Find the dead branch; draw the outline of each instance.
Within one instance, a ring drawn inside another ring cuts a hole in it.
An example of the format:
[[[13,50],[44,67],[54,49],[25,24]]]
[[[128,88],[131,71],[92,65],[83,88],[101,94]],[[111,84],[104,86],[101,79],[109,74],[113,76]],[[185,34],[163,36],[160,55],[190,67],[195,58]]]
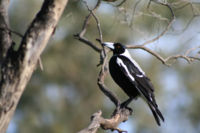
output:
[[[86,128],[80,131],[79,133],[96,133],[97,129],[100,127],[101,127],[106,130],[110,129],[112,130],[116,130],[120,133],[125,132],[117,127],[120,123],[127,120],[129,115],[131,115],[131,111],[128,109],[123,109],[119,108],[121,102],[120,101],[116,96],[116,95],[109,90],[104,83],[104,80],[108,72],[107,53],[110,51],[106,51],[106,50],[102,44],[103,40],[102,33],[100,25],[100,23],[97,16],[96,17],[94,9],[90,10],[86,3],[87,9],[88,7],[89,14],[85,19],[82,30],[81,32],[75,35],[76,38],[82,42],[88,45],[95,50],[95,51],[100,52],[100,61],[99,65],[101,65],[101,69],[99,74],[97,83],[101,91],[114,103],[117,108],[115,109],[118,110],[114,112],[112,117],[109,119],[105,119],[100,115],[102,114],[101,111],[94,114],[92,118],[93,118],[91,123],[88,128]],[[87,39],[83,37],[86,32],[88,23],[91,16],[95,19],[97,25],[97,29],[99,34],[99,38],[98,41],[102,47],[102,49],[101,49],[97,47],[91,42],[87,40]]]
[[[101,39],[98,39],[98,40],[102,47],[102,49],[99,49],[98,47],[98,52],[100,52],[100,62],[97,66],[102,65],[101,70],[99,74],[98,81],[97,83],[100,89],[116,106],[120,105],[120,101],[119,100],[104,84],[104,79],[107,73],[107,54],[108,50],[107,52],[102,45],[103,40],[102,36],[102,32],[100,27],[100,23],[97,17],[94,13],[94,12],[98,6],[97,5],[101,2],[98,2],[94,9],[90,10],[86,2],[86,5],[90,13],[89,14],[86,18],[84,22],[82,30],[78,35],[83,35],[86,33],[82,34],[83,31],[86,31],[87,25],[85,25],[89,23],[89,17],[87,17],[91,14],[94,18],[97,24],[97,28],[99,33],[99,38]],[[89,41],[81,41],[90,46],[97,51],[97,50],[96,46],[92,43],[90,43],[88,44]],[[78,38],[76,39],[82,39],[82,37]]]
[[[127,0],[123,0],[118,4],[115,6],[118,7],[125,3],[126,1]]]
[[[172,3],[176,10],[180,10],[188,6],[190,7],[192,12],[192,16],[191,17],[187,23],[182,29],[175,33],[175,34],[179,34],[185,31],[190,25],[193,21],[194,19],[195,18],[200,16],[200,14],[195,12],[195,8],[193,4],[194,3],[196,2],[186,1],[188,0],[182,0],[184,1],[179,1]],[[181,6],[178,7],[178,6],[181,2],[185,2],[185,4]]]
[[[89,46],[95,50],[96,52],[100,52],[102,50],[96,46],[90,41],[86,38],[85,37],[78,35],[80,34],[75,34],[74,37],[83,43]]]
[[[166,6],[169,10],[171,14],[172,17],[166,28],[157,36],[156,37],[141,44],[142,46],[155,42],[157,40],[158,40],[168,31],[172,24],[175,19],[175,15],[173,9],[172,11],[172,7],[167,3],[163,3],[155,0],[150,0],[147,7],[149,10],[151,3],[152,2],[153,2],[160,5]]]
[[[102,43],[103,41],[102,33],[99,20],[98,19],[94,12],[91,10],[91,12],[97,24],[98,33],[99,33],[100,42]],[[103,46],[102,45],[102,47],[103,47]]]
[[[91,116],[91,122],[89,126],[87,128],[83,129],[77,133],[96,133],[98,129],[99,127],[100,129],[100,120],[102,119],[101,115],[103,114],[101,113],[103,112],[99,111],[95,113]]]
[[[104,81],[106,76],[108,72],[107,56],[107,54],[106,55],[105,57],[102,57],[103,61],[103,63],[101,67],[101,70],[99,74],[98,81],[97,83],[101,91],[116,105],[116,107],[120,105],[120,100],[116,97],[117,96],[113,93],[105,86]],[[107,50],[106,54],[107,52],[108,52]]]
[[[113,113],[112,117],[109,119],[104,118],[100,115],[102,115],[102,113],[103,112],[99,111],[93,114],[91,118],[91,122],[89,126],[88,127],[84,129],[77,133],[96,133],[96,132],[100,127],[106,130],[110,130],[112,131],[116,130],[119,133],[127,133],[127,131],[120,129],[118,127],[119,124],[128,120],[128,116],[132,114],[132,111],[126,108],[121,108],[118,110],[116,109]]]
[[[135,6],[134,4],[133,11],[131,17],[131,21],[130,25],[132,28],[133,22],[133,21],[136,10],[137,7],[141,1],[142,0],[138,0],[137,2],[136,0]]]
[[[9,32],[14,34],[22,38],[24,36],[22,34],[16,31],[9,29],[8,25],[7,27],[2,28],[1,26],[0,29],[1,30],[6,30],[3,28],[6,28]]]
[[[75,34],[74,37],[80,41],[94,49],[96,52],[101,52],[101,49],[96,46],[95,44],[90,41],[85,37],[84,36],[86,32],[88,24],[89,24],[91,17],[91,16],[95,16],[93,12],[94,11],[98,8],[101,2],[101,0],[98,0],[97,3],[93,9],[89,9],[88,5],[86,4],[88,3],[84,1],[84,2],[86,6],[89,11],[89,13],[86,17],[83,24],[82,29],[79,33]],[[100,39],[102,39],[102,36],[100,36]]]
[[[164,58],[157,53],[156,53],[150,49],[144,46],[140,45],[127,45],[126,47],[130,49],[141,49],[149,53],[155,57],[159,60],[164,64],[166,64]]]
[[[116,7],[118,7],[122,5],[127,1],[125,0],[120,0],[122,1],[118,0],[102,0],[106,2],[111,2],[109,3]],[[117,4],[111,4],[115,2]],[[118,3],[118,1],[119,1],[119,2]]]
[[[90,10],[86,2],[86,4],[87,8],[90,13],[89,14],[85,19],[83,26],[82,31],[75,36],[79,38],[76,39],[82,40],[80,41],[88,45],[94,49],[95,51],[100,52],[100,62],[97,66],[102,65],[101,70],[99,74],[98,81],[97,83],[100,89],[117,107],[120,103],[121,102],[117,98],[104,84],[104,79],[107,73],[107,54],[105,54],[109,51],[105,51],[104,47],[102,45],[103,40],[102,33],[99,20],[98,19],[94,12],[99,5],[99,4],[101,0],[99,0],[97,4],[94,9]],[[99,37],[100,39],[98,40],[102,47],[102,49],[101,49],[97,47],[91,42],[87,40],[87,42],[85,37],[83,40],[83,35],[84,35],[87,28],[87,24],[89,23],[89,16],[93,15],[91,16],[93,16],[97,24],[98,34],[99,32]]]
[[[99,20],[97,16],[95,15],[93,11],[91,11],[92,14],[97,24],[98,34],[99,32],[99,38],[101,39],[97,39],[95,40],[99,41],[100,44],[102,48],[100,56],[100,62],[97,66],[101,65],[101,63],[102,65],[104,61],[102,60],[106,59],[106,52],[104,46],[102,45],[103,39],[102,33]]]
[[[133,111],[129,108],[120,108],[121,101],[116,97],[116,95],[109,90],[104,83],[105,78],[108,72],[108,64],[107,55],[108,51],[102,46],[103,38],[99,20],[95,13],[96,8],[98,7],[101,0],[98,0],[98,2],[94,9],[90,10],[86,2],[86,6],[89,12],[84,21],[81,32],[75,35],[74,36],[79,40],[85,44],[89,46],[100,54],[100,61],[101,69],[98,78],[97,83],[101,91],[115,104],[116,108],[111,118],[110,119],[106,119],[101,116],[103,112],[99,111],[93,114],[90,125],[86,128],[77,133],[96,133],[97,131],[100,127],[106,130],[115,130],[119,132],[117,133],[127,132],[118,128],[118,125],[122,122],[126,121],[131,114],[132,112]],[[166,58],[163,58],[162,56],[148,48],[144,46],[157,40],[165,34],[169,29],[170,28],[172,23],[175,18],[175,16],[171,6],[166,3],[162,3],[157,1],[149,0],[156,3],[167,7],[170,11],[172,15],[172,17],[170,21],[165,29],[161,34],[154,38],[146,42],[141,45],[128,45],[127,48],[137,49],[141,49],[149,53],[155,57],[159,60],[164,64],[168,66],[172,65],[169,63],[167,63],[171,60],[175,60],[181,58],[185,59],[186,61],[190,62],[194,60],[200,60],[200,58],[194,57],[189,56],[190,53],[196,49],[191,49],[187,51],[186,51],[184,55],[178,55],[170,56]],[[84,38],[84,34],[86,33],[87,27],[92,16],[95,20],[97,25],[97,29],[99,34],[99,39],[96,40],[101,44],[102,48],[99,48],[94,44],[86,38]],[[149,5],[150,7],[150,2]]]
[[[189,49],[182,55],[179,54],[170,56],[165,58],[162,57],[162,56],[148,48],[144,46],[138,45],[127,45],[126,47],[130,49],[141,49],[149,53],[155,57],[164,64],[168,66],[171,66],[176,60],[181,58],[185,60],[189,63],[190,63],[196,60],[199,61],[200,61],[200,57],[197,57],[189,56],[190,53],[195,50],[199,48],[200,48],[200,47],[193,48]],[[168,63],[169,61],[173,61],[173,63]]]

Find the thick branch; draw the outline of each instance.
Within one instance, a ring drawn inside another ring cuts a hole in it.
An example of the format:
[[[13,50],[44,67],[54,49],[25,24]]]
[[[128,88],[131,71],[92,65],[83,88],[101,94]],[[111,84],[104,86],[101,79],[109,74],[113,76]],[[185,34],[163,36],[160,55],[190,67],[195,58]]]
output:
[[[21,42],[20,47],[18,51],[14,51],[11,47],[8,51],[7,55],[3,64],[2,65],[2,78],[0,84],[0,129],[1,133],[6,132],[7,127],[10,120],[13,114],[26,85],[30,78],[33,72],[36,67],[38,60],[41,54],[53,32],[62,13],[68,0],[45,0],[41,9],[31,24]]]
[[[0,66],[2,63],[4,58],[5,58],[7,51],[11,45],[12,42],[9,30],[8,29],[9,24],[8,17],[8,12],[9,0],[1,0],[0,3]]]
[[[114,111],[112,117],[109,119],[104,118],[100,115],[102,115],[102,113],[103,112],[99,111],[93,114],[91,118],[91,122],[89,126],[88,127],[84,129],[77,133],[96,133],[99,127],[100,129],[100,127],[106,130],[110,130],[114,131],[115,130],[119,132],[117,133],[120,133],[127,132],[127,131],[119,129],[118,126],[119,124],[128,120],[128,115],[129,117],[132,113],[132,111],[126,108],[122,108],[118,110],[116,110]]]

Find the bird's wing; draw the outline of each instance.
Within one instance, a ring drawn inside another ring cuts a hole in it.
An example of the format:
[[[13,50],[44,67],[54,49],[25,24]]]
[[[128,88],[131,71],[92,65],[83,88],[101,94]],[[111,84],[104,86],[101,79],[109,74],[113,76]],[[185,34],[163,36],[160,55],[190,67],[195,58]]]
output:
[[[124,73],[132,82],[136,87],[139,93],[145,98],[147,102],[154,105],[155,106],[157,106],[155,100],[153,92],[154,90],[153,85],[151,83],[149,78],[145,76],[141,70],[141,68],[138,68],[138,65],[135,65],[131,60],[124,56],[119,56],[117,59],[117,64],[118,64],[120,68]]]
[[[118,64],[120,68],[128,78],[134,85],[140,94],[145,100],[149,106],[159,126],[160,124],[160,120],[159,122],[158,115],[164,122],[164,118],[159,110],[155,100],[155,97],[153,93],[154,92],[154,88],[150,80],[141,70],[141,68],[137,68],[140,66],[137,64],[133,64],[136,62],[131,61],[131,60],[124,56],[119,56],[117,59],[117,64]]]

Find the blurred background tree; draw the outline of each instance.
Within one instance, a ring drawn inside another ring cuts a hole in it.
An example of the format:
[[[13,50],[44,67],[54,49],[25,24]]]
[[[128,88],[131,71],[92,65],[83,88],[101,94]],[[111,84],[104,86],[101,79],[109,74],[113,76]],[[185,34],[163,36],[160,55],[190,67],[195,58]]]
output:
[[[99,55],[94,50],[74,39],[73,34],[80,32],[85,16],[89,13],[83,1],[75,0],[70,0],[64,14],[56,30],[55,34],[50,41],[41,58],[44,66],[44,70],[37,69],[33,75],[21,99],[12,121],[9,126],[7,133],[42,133],[46,132],[53,133],[71,133],[76,132],[87,126],[90,121],[89,116],[101,108],[105,117],[109,117],[115,107],[105,95],[98,89],[97,82],[97,78],[100,68],[96,67],[99,62]],[[199,91],[200,87],[200,71],[199,62],[194,62],[190,64],[183,60],[179,60],[170,67],[164,65],[150,54],[141,50],[130,50],[133,57],[141,66],[146,72],[151,79],[156,89],[156,98],[162,112],[166,120],[161,127],[157,126],[150,111],[141,99],[130,103],[134,111],[132,117],[126,122],[120,125],[121,128],[133,133],[176,133],[180,132],[185,133],[200,133],[200,117],[199,113],[200,105],[200,95]],[[102,2],[96,13],[100,20],[103,33],[104,41],[111,41],[120,42],[124,44],[140,44],[153,38],[161,33],[166,27],[170,20],[171,16],[168,8],[154,3],[147,9],[148,1],[144,0],[126,0],[121,6],[117,7],[118,1],[112,3]],[[199,46],[200,36],[199,24],[200,4],[199,0],[166,0],[171,6],[175,14],[175,19],[167,33],[161,38],[153,43],[147,45],[147,47],[165,57],[176,54],[183,53],[188,49]],[[41,0],[16,0],[11,2],[9,12],[11,29],[23,34],[27,28],[42,4]],[[109,76],[106,80],[106,85],[115,92],[120,99],[126,99],[127,97],[112,80]],[[94,42],[98,35],[95,22],[93,19],[88,28],[87,37]],[[96,0],[85,0],[91,8],[96,4]],[[190,54],[199,57],[198,49]],[[17,35],[12,38],[17,42],[21,40]],[[106,132],[101,130],[98,132]]]

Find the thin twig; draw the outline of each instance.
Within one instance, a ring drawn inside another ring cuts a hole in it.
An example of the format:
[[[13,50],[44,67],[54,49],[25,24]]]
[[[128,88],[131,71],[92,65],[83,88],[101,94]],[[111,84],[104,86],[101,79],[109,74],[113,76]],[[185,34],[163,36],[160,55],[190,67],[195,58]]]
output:
[[[97,9],[100,5],[102,0],[98,0],[97,3],[93,9],[93,11]]]
[[[121,133],[126,132],[126,131],[119,129],[118,126],[121,122],[123,122],[127,120],[132,111],[127,108],[118,108],[121,103],[121,102],[114,93],[113,93],[108,89],[104,83],[105,77],[107,76],[108,72],[108,66],[107,53],[110,51],[106,51],[102,45],[103,40],[102,33],[100,25],[100,22],[98,18],[95,14],[95,11],[100,4],[101,0],[98,0],[98,2],[96,6],[91,11],[88,6],[86,2],[86,6],[89,12],[88,16],[86,16],[82,29],[82,30],[79,34],[75,35],[74,35],[77,39],[93,48],[96,51],[100,53],[100,61],[101,69],[99,74],[97,83],[101,91],[115,104],[116,108],[116,109],[113,113],[112,117],[110,119],[106,119],[101,116],[102,112],[100,111],[94,114],[92,117],[91,123],[88,128],[86,128],[79,132],[80,133],[96,133],[98,129],[100,127],[106,130],[110,129],[111,131],[115,130],[119,133]],[[130,45],[126,48],[141,49],[149,53],[155,57],[159,60],[164,64],[168,66],[172,65],[168,63],[171,60],[175,60],[179,58],[182,58],[189,62],[190,62],[194,60],[200,60],[200,58],[188,56],[194,49],[190,49],[186,51],[184,55],[178,55],[170,56],[166,58],[163,58],[162,56],[148,48],[147,49],[144,45],[151,43],[157,40],[165,34],[169,29],[175,17],[174,13],[172,9],[168,4],[162,3],[156,1],[152,1],[154,2],[165,6],[168,7],[172,15],[172,18],[165,30],[159,35],[153,39],[144,43],[141,45],[134,45],[136,46]],[[99,35],[99,39],[96,40],[101,44],[102,48],[102,49],[99,48],[94,44],[86,38],[84,36],[86,32],[87,28],[92,15],[96,22]],[[149,5],[150,7],[150,2]]]
[[[85,18],[82,28],[82,31],[81,29],[80,33],[75,34],[74,37],[80,41],[94,49],[96,52],[101,52],[101,49],[96,46],[95,44],[90,41],[85,37],[84,36],[87,30],[87,27],[90,21],[91,17],[93,14],[93,12],[91,12],[95,10],[100,6],[101,0],[98,0],[96,5],[95,6],[91,11],[91,9],[89,9],[89,8],[86,1],[83,1],[85,4],[87,8],[90,12],[89,13]]]
[[[97,83],[102,92],[114,103],[116,107],[120,105],[121,102],[120,101],[114,93],[113,93],[105,86],[104,81],[106,76],[108,72],[107,56],[107,53],[106,55],[103,59],[103,63],[101,67],[101,70],[99,74],[98,81]],[[107,50],[106,53],[108,52]]]
[[[99,20],[98,19],[94,12],[91,10],[91,12],[97,24],[98,33],[99,33],[100,42],[102,43],[103,41],[102,33]]]
[[[149,53],[155,57],[159,60],[164,64],[166,64],[165,61],[165,59],[157,53],[156,53],[150,49],[144,46],[140,45],[127,45],[126,47],[130,49],[141,49]]]
[[[139,1],[136,1],[135,5],[134,5],[132,14],[130,24],[131,28],[132,27],[135,13],[136,9],[138,5],[141,1],[142,0],[137,0]]]
[[[79,34],[75,34],[74,37],[85,44],[86,44],[96,51],[97,52],[101,52],[101,49],[96,46],[90,41],[86,38],[85,37],[81,37]]]
[[[44,69],[42,62],[41,57],[39,57],[38,61],[41,71],[45,70]]]
[[[187,7],[188,6],[190,6],[192,12],[192,16],[190,16],[190,18],[186,25],[183,27],[185,28],[183,28],[177,32],[175,33],[178,34],[184,32],[190,25],[194,19],[196,17],[200,16],[200,14],[199,14],[195,12],[195,8],[192,3],[194,2],[186,1],[182,1],[187,3],[179,7],[174,8],[177,10],[180,10]],[[174,3],[173,5],[180,4],[180,2],[176,2],[178,3]]]
[[[118,7],[125,3],[126,1],[127,0],[123,0],[117,4],[118,3],[115,1],[119,1],[117,0],[102,0],[108,2],[115,2],[117,3],[116,4],[112,4],[113,6]]]
[[[23,35],[20,33],[13,30],[9,29],[10,32],[22,38],[23,38]]]
[[[185,53],[185,55],[188,55],[193,51],[199,48],[200,48],[200,46],[196,47],[195,47],[188,49]]]
[[[102,47],[102,50],[100,56],[101,56],[100,59],[104,58],[106,56],[105,47],[102,45],[103,39],[102,33],[99,20],[92,10],[91,11],[91,12],[97,24],[98,34],[99,32],[99,38],[101,39],[98,40],[100,43]],[[100,65],[102,61],[103,60],[100,60]]]
[[[97,84],[99,85],[99,87],[104,94],[117,106],[120,104],[120,100],[104,85],[104,80],[106,75],[108,71],[107,64],[107,52],[109,52],[105,50],[103,45],[102,44],[103,40],[102,33],[99,20],[98,19],[94,12],[94,10],[96,10],[99,5],[101,1],[102,0],[98,0],[98,1],[96,5],[92,10],[90,9],[89,8],[86,2],[83,3],[85,3],[87,8],[89,12],[89,16],[88,14],[85,19],[83,24],[82,31],[74,36],[75,37],[79,40],[85,44],[89,45],[91,47],[96,51],[100,53],[100,64],[98,65],[102,65],[101,67],[101,71],[100,71]],[[99,40],[98,40],[102,47],[102,49],[99,48],[86,38],[85,39],[84,35],[87,29],[87,26],[91,17],[92,16],[93,16],[97,24],[97,28],[99,33]]]
[[[84,23],[82,27],[82,30],[79,34],[80,37],[83,37],[86,32],[86,29],[89,23],[90,18],[92,14],[91,15],[91,11],[86,17]]]
[[[156,37],[141,44],[142,46],[152,43],[157,40],[159,39],[168,31],[172,24],[175,19],[175,15],[174,12],[171,7],[168,3],[163,3],[158,1],[152,0],[150,0],[147,7],[148,9],[150,6],[151,2],[153,2],[157,4],[159,4],[165,6],[169,9],[172,16],[172,17],[166,28],[157,36]]]
[[[5,22],[6,28],[10,33],[11,33],[15,34],[20,37],[23,38],[23,35],[20,33],[16,31],[10,29],[6,23]],[[0,27],[0,30],[5,30],[5,26],[4,28]]]
[[[162,56],[148,48],[144,46],[138,45],[127,45],[126,47],[130,49],[141,49],[149,53],[155,57],[159,60],[164,64],[168,66],[170,66],[173,64],[171,63],[167,63],[172,60],[173,60],[177,61],[176,60],[181,58],[185,60],[189,63],[190,63],[195,60],[200,61],[200,57],[187,56],[189,55],[187,54],[189,54],[193,51],[199,48],[199,47],[189,49],[182,55],[179,54],[170,56],[165,58],[162,57]]]
[[[122,0],[122,2],[120,2],[120,3],[116,5],[118,7],[125,3],[126,1],[127,0]]]

